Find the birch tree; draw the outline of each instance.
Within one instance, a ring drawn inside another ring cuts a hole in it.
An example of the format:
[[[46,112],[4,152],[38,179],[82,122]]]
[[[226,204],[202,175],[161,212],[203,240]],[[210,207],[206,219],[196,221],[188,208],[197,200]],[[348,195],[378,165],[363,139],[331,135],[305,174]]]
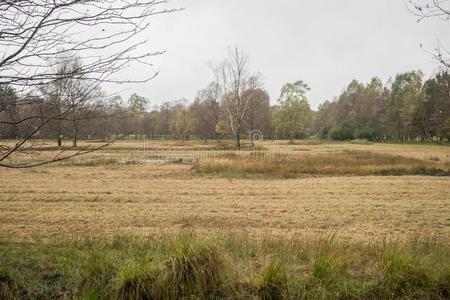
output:
[[[254,91],[259,85],[259,77],[250,75],[249,64],[249,59],[246,53],[236,47],[232,50],[230,49],[228,58],[214,68],[215,77],[221,92],[221,103],[224,108],[230,127],[234,137],[237,149],[241,149],[241,140],[243,133],[246,120],[246,115],[253,97],[252,93],[244,96],[247,91]]]

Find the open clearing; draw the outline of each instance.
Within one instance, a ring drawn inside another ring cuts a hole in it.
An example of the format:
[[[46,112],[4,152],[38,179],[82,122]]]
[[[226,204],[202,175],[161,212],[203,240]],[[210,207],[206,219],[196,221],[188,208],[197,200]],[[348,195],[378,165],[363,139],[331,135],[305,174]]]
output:
[[[395,299],[400,297],[424,299],[448,299],[450,291],[450,147],[441,146],[299,142],[291,146],[284,142],[263,142],[253,149],[237,152],[229,149],[229,143],[203,145],[198,142],[136,142],[117,142],[110,148],[71,160],[30,169],[1,170],[0,199],[0,299],[308,299]],[[48,141],[48,148],[33,153],[33,159],[49,158],[58,153]],[[19,162],[31,158],[26,150],[19,157]]]
[[[67,163],[23,170],[3,170],[0,185],[0,235],[2,239],[27,240],[35,238],[128,235],[148,235],[164,232],[175,232],[184,229],[206,232],[226,231],[245,232],[258,236],[271,234],[308,237],[314,239],[333,233],[345,240],[366,241],[377,239],[402,239],[421,233],[450,237],[450,181],[448,177],[419,176],[311,176],[305,175],[300,178],[229,178],[215,174],[209,175],[197,174],[191,170],[191,164],[102,164],[101,160],[83,166],[82,161],[114,155],[128,156],[135,149],[141,152],[141,142],[118,142],[110,149],[83,157],[79,163]],[[450,148],[443,146],[393,145],[378,144],[366,145],[336,143],[322,144],[304,142],[289,146],[284,142],[266,142],[261,145],[266,153],[274,153],[282,149],[300,156],[316,152],[332,154],[344,151],[369,151],[375,153],[384,153],[419,159],[431,164],[447,164],[450,160]],[[212,148],[195,142],[146,142],[145,146],[149,149],[189,151]],[[52,155],[53,151],[44,151],[39,155]]]

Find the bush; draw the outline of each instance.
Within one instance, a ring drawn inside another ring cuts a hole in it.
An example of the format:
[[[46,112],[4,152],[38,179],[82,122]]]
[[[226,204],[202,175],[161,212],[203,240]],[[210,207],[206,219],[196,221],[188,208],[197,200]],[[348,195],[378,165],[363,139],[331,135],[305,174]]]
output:
[[[374,129],[369,125],[366,124],[366,125],[361,128],[356,129],[354,133],[354,137],[357,139],[364,139],[372,141],[376,138],[376,134]]]
[[[345,126],[338,126],[336,127],[335,127],[330,130],[329,137],[334,140],[344,141],[347,140],[352,140],[354,137],[351,129]]]

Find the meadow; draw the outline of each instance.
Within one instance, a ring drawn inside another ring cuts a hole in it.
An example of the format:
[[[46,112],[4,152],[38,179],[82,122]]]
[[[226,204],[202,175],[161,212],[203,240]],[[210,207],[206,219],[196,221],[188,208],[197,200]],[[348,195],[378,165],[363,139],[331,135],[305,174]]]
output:
[[[366,142],[266,141],[252,146],[248,143],[242,151],[233,151],[231,142],[169,141],[118,141],[105,149],[69,160],[29,169],[1,169],[0,189],[0,298],[17,299],[233,299],[413,298],[446,299],[450,292],[450,147],[445,145],[379,144]],[[51,158],[59,152],[52,141],[39,141],[38,151],[25,150],[15,159],[22,161]],[[94,142],[82,141],[79,146],[83,147]],[[77,151],[67,147],[67,154]]]

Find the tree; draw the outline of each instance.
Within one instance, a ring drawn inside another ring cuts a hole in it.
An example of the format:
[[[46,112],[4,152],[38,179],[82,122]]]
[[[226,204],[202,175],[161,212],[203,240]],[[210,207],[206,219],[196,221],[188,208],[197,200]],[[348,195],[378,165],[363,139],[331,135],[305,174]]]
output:
[[[189,108],[189,112],[191,117],[190,129],[192,133],[202,136],[206,144],[208,138],[218,138],[217,127],[220,117],[220,88],[216,82],[212,82],[204,89],[199,91],[193,103]]]
[[[446,0],[428,0],[420,2],[410,0],[409,2],[411,7],[410,11],[416,15],[419,19],[419,21],[429,18],[438,18],[444,21],[450,21],[450,3]],[[441,44],[439,42],[436,48],[432,55],[444,68],[449,69],[450,67],[450,50]]]
[[[309,123],[311,116],[311,110],[306,97],[306,92],[310,90],[308,86],[302,81],[297,81],[297,82],[285,84],[281,90],[281,94],[279,99],[279,103],[275,108],[273,115],[273,124],[278,135],[283,136],[287,136],[291,141],[297,137],[304,138],[307,134],[307,124]]]
[[[264,133],[264,135],[269,135],[272,130],[272,116],[270,106],[270,99],[269,94],[263,88],[258,88],[253,90],[248,90],[244,92],[243,97],[249,97],[250,99],[248,107],[248,112],[245,119],[245,127],[250,131],[258,130]]]
[[[39,96],[40,87],[61,79],[60,74],[54,71],[54,65],[47,63],[55,57],[66,56],[75,52],[84,62],[75,73],[64,74],[68,78],[83,75],[83,80],[100,83],[105,82],[115,83],[134,82],[145,82],[153,78],[156,74],[152,74],[146,78],[134,79],[130,77],[124,80],[114,76],[120,71],[134,63],[148,64],[149,58],[162,53],[141,51],[146,42],[143,36],[149,27],[149,21],[152,16],[176,11],[164,8],[166,1],[145,0],[141,1],[111,0],[65,0],[43,1],[19,0],[21,1],[0,1],[0,9],[2,16],[0,20],[0,46],[3,50],[0,60],[0,85],[12,85],[19,95],[17,105],[33,105],[36,109],[22,115],[21,120],[15,121],[1,119],[0,124],[9,125],[24,125],[29,129],[14,146],[0,145],[4,150],[0,155],[0,166],[25,168],[69,158],[73,155],[63,157],[59,154],[53,159],[43,162],[33,162],[18,166],[11,162],[5,163],[6,159],[9,159],[33,137],[54,120],[65,120],[70,114],[70,110],[55,114],[41,110],[45,106]],[[77,156],[85,152],[80,151]]]
[[[61,56],[57,58],[53,64],[58,77],[55,81],[49,83],[41,87],[42,96],[51,107],[54,114],[60,117],[55,117],[58,147],[61,147],[62,125],[63,121],[69,121],[71,126],[72,146],[77,148],[77,144],[80,122],[86,120],[95,116],[91,113],[95,110],[103,106],[100,101],[102,96],[98,83],[94,81],[85,80],[86,75],[77,73],[82,67],[82,63],[80,57],[73,56]]]
[[[441,140],[446,139],[450,139],[450,76],[448,72],[442,72],[425,82],[424,87],[425,99],[420,115],[422,118],[424,132],[427,138],[434,136]]]
[[[249,60],[247,55],[236,47],[234,50],[229,50],[229,57],[213,69],[216,77],[216,81],[219,85],[221,94],[221,101],[228,119],[231,130],[234,136],[237,148],[240,149],[241,145],[241,140],[245,124],[246,115],[248,112],[249,103],[252,101],[253,93],[251,93],[245,97],[243,97],[248,90],[253,91],[259,86],[259,79],[255,76],[251,76],[249,73]]]
[[[316,132],[320,138],[328,138],[330,132],[332,128],[336,122],[334,116],[336,104],[336,101],[330,102],[331,101],[326,101],[319,105],[318,110],[315,115],[314,127]]]
[[[424,95],[422,92],[422,82],[423,74],[420,72],[413,71],[411,72],[402,73],[397,75],[392,85],[392,90],[386,106],[387,121],[390,129],[391,136],[395,136],[399,140],[408,141],[414,138],[413,134],[414,130],[413,128],[415,124],[414,117],[415,112],[424,100]]]
[[[180,107],[177,112],[173,121],[173,130],[176,135],[183,140],[187,139],[189,135],[190,121],[190,117],[188,108],[184,107]]]
[[[0,116],[2,120],[9,120],[11,124],[3,124],[3,127],[0,133],[0,137],[6,138],[10,138],[15,139],[19,137],[18,126],[17,122],[20,118],[19,114],[18,99],[16,91],[8,85],[0,85]]]
[[[130,97],[128,101],[129,107],[130,110],[133,115],[133,119],[135,127],[135,134],[136,140],[138,136],[142,131],[142,130],[144,119],[145,114],[148,101],[146,98],[135,93],[133,93]]]

